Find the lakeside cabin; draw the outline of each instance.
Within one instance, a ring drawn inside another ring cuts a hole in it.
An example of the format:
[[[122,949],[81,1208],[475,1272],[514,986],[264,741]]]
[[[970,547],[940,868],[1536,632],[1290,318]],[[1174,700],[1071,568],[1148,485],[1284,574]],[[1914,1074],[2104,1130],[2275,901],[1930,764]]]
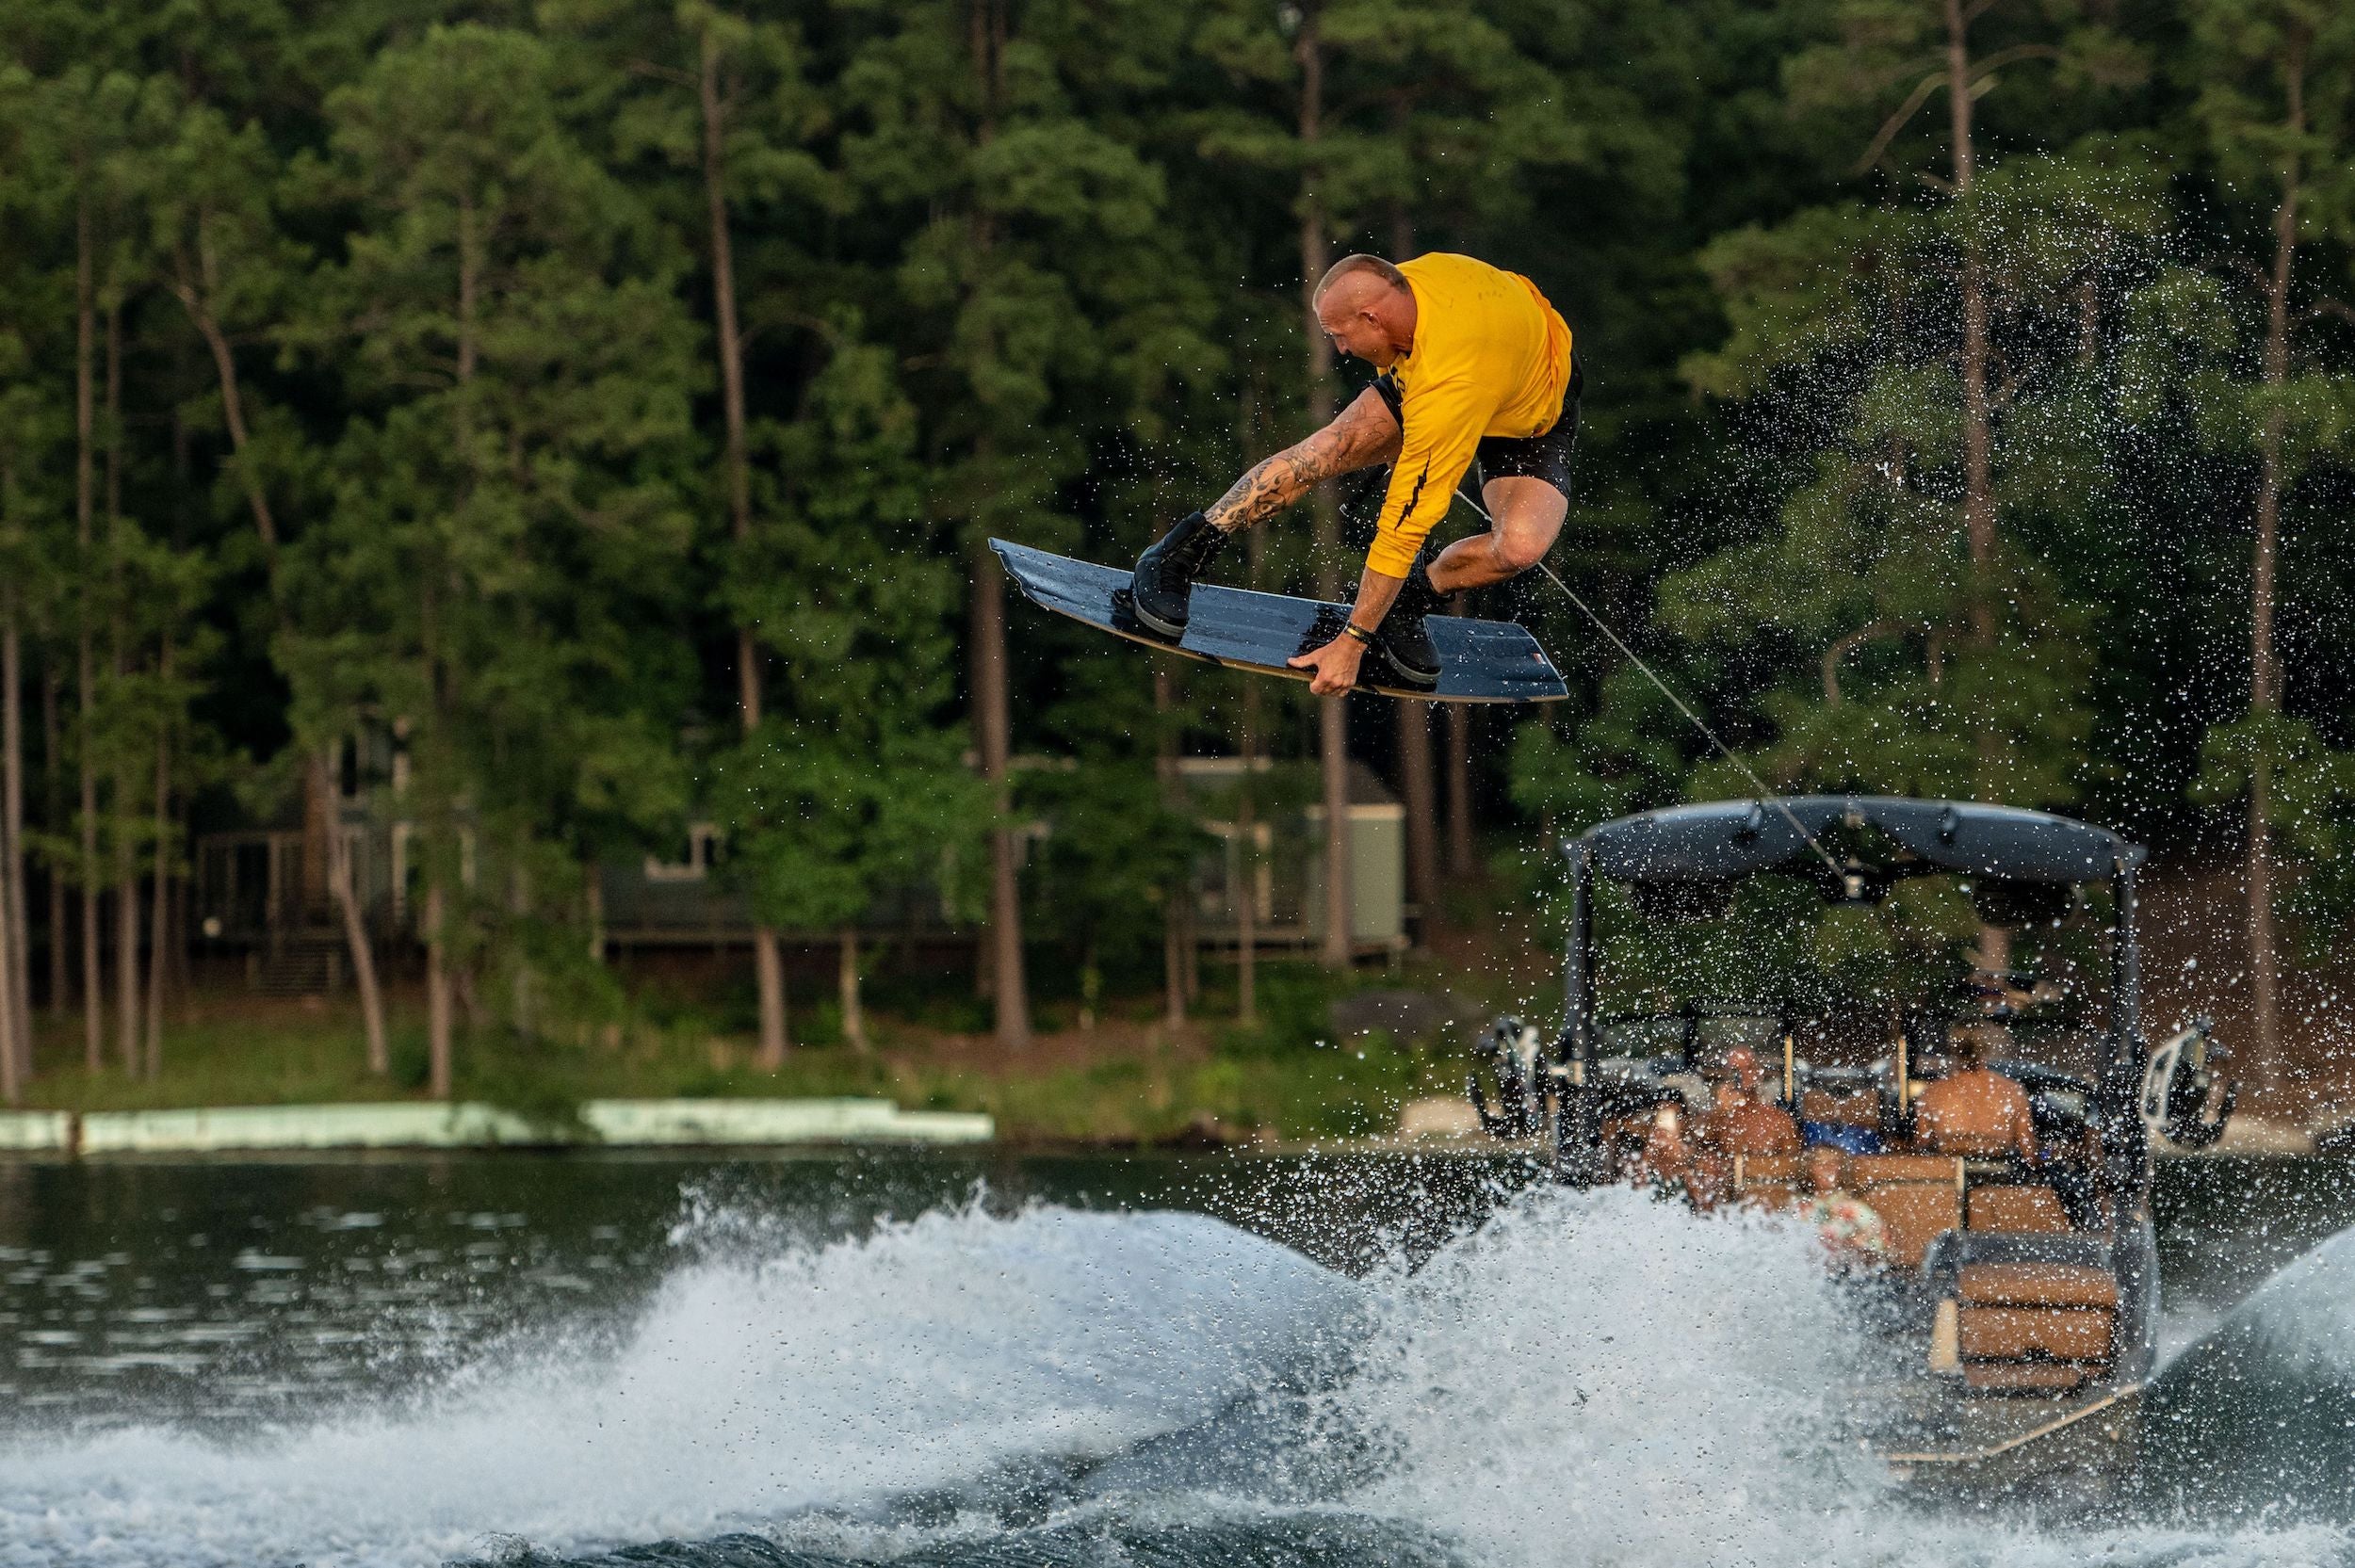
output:
[[[349,982],[341,922],[329,892],[325,833],[344,834],[365,917],[380,955],[398,963],[415,945],[412,825],[385,807],[398,796],[404,759],[385,745],[386,755],[362,759],[347,747],[342,768],[331,770],[330,800],[301,799],[275,820],[196,833],[192,841],[184,929],[194,956],[212,969],[242,963],[250,984],[270,994],[308,994],[338,990]],[[1274,955],[1315,947],[1324,928],[1324,822],[1313,761],[1253,760],[1255,812],[1248,834],[1235,819],[1244,758],[1180,758],[1178,784],[1198,803],[1209,840],[1194,867],[1192,932],[1198,951],[1233,953],[1248,932],[1256,950]],[[753,929],[743,897],[727,880],[725,835],[711,823],[696,821],[669,852],[609,858],[596,872],[594,945],[609,959],[658,965],[750,948]],[[1360,957],[1393,957],[1405,950],[1415,910],[1405,897],[1404,806],[1368,766],[1353,761],[1350,774],[1351,938]],[[881,897],[858,929],[862,945],[888,944],[898,962],[961,962],[981,938],[976,928],[954,921],[936,887],[914,884]],[[788,947],[832,951],[837,932],[787,932]],[[1026,859],[1055,832],[1050,818],[1025,825]],[[1077,767],[1066,759],[1026,758],[1016,768]]]

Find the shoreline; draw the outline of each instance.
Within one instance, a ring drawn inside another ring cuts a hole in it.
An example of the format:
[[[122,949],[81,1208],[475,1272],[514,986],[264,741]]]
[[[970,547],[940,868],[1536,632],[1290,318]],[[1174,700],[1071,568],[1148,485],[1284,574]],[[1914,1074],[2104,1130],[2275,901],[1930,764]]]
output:
[[[874,1143],[928,1146],[983,1146],[996,1142],[995,1121],[982,1113],[905,1110],[885,1098],[830,1097],[795,1099],[606,1099],[586,1101],[572,1119],[537,1119],[489,1104],[397,1102],[225,1107],[120,1111],[0,1111],[0,1153],[63,1156],[481,1149],[778,1147]]]
[[[1534,1157],[1535,1144],[1506,1144],[1453,1129],[1404,1130],[1387,1135],[1321,1140],[1228,1136],[1200,1121],[1172,1138],[1001,1136],[987,1113],[904,1109],[885,1098],[837,1096],[782,1099],[718,1098],[603,1099],[585,1102],[572,1119],[537,1118],[484,1102],[396,1102],[187,1107],[130,1111],[0,1110],[0,1156],[78,1159],[166,1155],[414,1153],[447,1151],[572,1152],[708,1149],[781,1150],[879,1146],[985,1150],[1016,1155],[1143,1153]],[[2162,1146],[2153,1152],[2163,1160],[2331,1157],[2317,1148],[2317,1130],[2283,1122],[2237,1119],[2216,1146],[2192,1152]]]

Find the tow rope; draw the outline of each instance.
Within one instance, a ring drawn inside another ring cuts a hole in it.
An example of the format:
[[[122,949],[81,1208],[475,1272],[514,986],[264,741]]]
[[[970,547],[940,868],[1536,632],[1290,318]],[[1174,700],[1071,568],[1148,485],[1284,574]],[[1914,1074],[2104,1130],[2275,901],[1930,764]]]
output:
[[[1780,795],[1771,789],[1663,679],[1638,654],[1541,558],[1535,566],[1717,751],[1756,787],[1761,803],[1771,805],[1799,834],[1838,881],[1845,883],[1845,870],[1796,816]],[[1457,495],[1495,529],[1495,520],[1476,499],[1458,491]]]

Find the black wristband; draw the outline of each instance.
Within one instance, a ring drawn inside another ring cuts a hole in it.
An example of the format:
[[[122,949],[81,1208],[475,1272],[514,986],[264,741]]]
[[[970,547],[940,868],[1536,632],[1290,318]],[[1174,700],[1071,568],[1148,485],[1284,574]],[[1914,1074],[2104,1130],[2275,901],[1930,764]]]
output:
[[[1366,645],[1371,646],[1373,640],[1373,634],[1357,626],[1355,622],[1345,621],[1342,630],[1344,634]]]

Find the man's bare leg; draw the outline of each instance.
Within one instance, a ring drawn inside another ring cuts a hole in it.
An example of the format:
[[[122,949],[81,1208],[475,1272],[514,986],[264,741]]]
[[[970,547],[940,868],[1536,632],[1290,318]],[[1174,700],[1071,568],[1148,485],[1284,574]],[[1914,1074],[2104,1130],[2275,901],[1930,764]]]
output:
[[[1490,531],[1457,541],[1439,553],[1428,568],[1432,586],[1440,594],[1451,594],[1504,581],[1538,564],[1557,539],[1567,515],[1567,499],[1551,484],[1536,477],[1518,476],[1491,479],[1483,487],[1483,499],[1493,523]]]
[[[1462,539],[1439,553],[1426,569],[1431,591],[1442,596],[1505,580],[1536,564],[1557,538],[1567,515],[1567,500],[1548,482],[1529,477],[1509,477],[1488,481],[1481,493],[1493,523],[1489,532]],[[1352,618],[1361,627],[1383,627],[1382,655],[1393,676],[1413,685],[1431,685],[1439,670],[1436,650],[1422,630],[1422,618],[1432,600],[1410,590],[1408,580],[1383,575],[1369,567],[1362,577]],[[1288,661],[1292,667],[1311,671],[1311,692],[1322,696],[1354,686],[1365,649],[1344,632],[1324,647]],[[1392,619],[1388,612],[1404,597],[1409,613]]]
[[[1380,395],[1368,388],[1323,429],[1254,466],[1204,512],[1210,522],[1223,532],[1235,533],[1298,501],[1322,480],[1391,461],[1399,451],[1402,436],[1400,425]]]

